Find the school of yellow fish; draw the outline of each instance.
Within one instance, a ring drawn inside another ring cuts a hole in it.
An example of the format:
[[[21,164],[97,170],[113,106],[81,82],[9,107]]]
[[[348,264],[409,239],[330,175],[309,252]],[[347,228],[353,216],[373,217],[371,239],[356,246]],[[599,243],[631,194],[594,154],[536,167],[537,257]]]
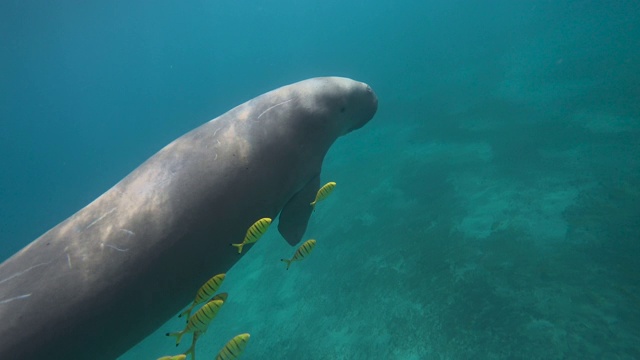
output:
[[[180,344],[182,337],[187,334],[193,333],[192,343],[188,350],[182,354],[161,357],[156,360],[186,360],[187,356],[191,355],[192,360],[195,360],[195,348],[198,338],[207,331],[209,325],[213,320],[228,298],[228,293],[215,294],[225,280],[226,274],[216,274],[202,285],[196,294],[195,298],[188,308],[182,312],[177,317],[187,317],[187,324],[183,330],[165,334],[176,337],[176,347]],[[250,338],[250,334],[244,333],[235,336],[225,344],[216,356],[216,360],[237,360],[243,352]],[[244,246],[258,241],[267,231],[272,221],[270,218],[261,218],[249,227],[244,238],[241,243],[231,245],[238,248],[238,253],[241,253]],[[299,246],[291,259],[280,259],[287,264],[287,271],[293,262],[302,260],[311,253],[316,244],[316,239],[309,239]],[[314,201],[309,204],[315,209],[315,205],[329,196],[336,186],[336,182],[329,182],[318,190]],[[192,315],[193,309],[202,303],[206,303]]]

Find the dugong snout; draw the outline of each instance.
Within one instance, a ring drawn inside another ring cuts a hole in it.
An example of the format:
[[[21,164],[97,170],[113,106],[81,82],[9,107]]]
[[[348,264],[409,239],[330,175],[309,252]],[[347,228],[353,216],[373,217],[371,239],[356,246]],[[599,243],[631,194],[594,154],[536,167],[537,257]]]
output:
[[[353,108],[349,110],[350,123],[346,130],[345,134],[360,128],[370,121],[377,111],[378,105],[378,97],[370,86],[364,82],[352,81],[352,85],[351,94],[352,100],[349,102]]]
[[[366,87],[366,91],[370,96],[370,111],[371,109],[370,120],[374,116],[377,111],[378,105],[378,98],[374,91],[373,90],[368,84],[364,83],[362,84]]]

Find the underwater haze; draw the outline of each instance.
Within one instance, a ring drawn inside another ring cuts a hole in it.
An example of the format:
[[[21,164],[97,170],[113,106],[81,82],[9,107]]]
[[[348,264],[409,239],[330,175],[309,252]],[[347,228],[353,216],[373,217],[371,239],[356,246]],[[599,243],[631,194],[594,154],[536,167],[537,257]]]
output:
[[[212,359],[230,338],[244,332],[252,335],[241,359],[640,359],[640,2],[631,0],[609,1],[429,1],[217,1],[62,1],[4,0],[0,4],[0,259],[5,259],[103,193],[170,141],[241,103],[279,86],[316,76],[343,76],[369,83],[379,97],[379,112],[368,125],[338,140],[325,159],[321,182],[336,181],[336,190],[315,208],[305,238],[318,239],[313,253],[287,270],[281,260],[295,252],[273,228],[229,271],[221,290],[229,293],[229,300],[197,344],[198,359]],[[179,348],[165,334],[185,327],[177,316],[118,359],[152,359],[185,351],[191,341],[185,337]]]

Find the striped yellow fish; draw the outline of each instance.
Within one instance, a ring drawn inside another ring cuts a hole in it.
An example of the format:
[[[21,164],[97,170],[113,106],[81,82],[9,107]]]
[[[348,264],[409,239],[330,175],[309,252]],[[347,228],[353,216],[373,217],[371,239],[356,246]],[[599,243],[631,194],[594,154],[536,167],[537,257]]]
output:
[[[336,182],[329,182],[323,186],[319,189],[317,193],[314,201],[309,204],[314,207],[315,207],[316,203],[325,199],[332,193],[336,186]]]
[[[179,354],[181,355],[168,356],[164,356],[160,358],[156,359],[159,360],[184,360],[186,359],[186,355],[184,354]]]
[[[238,244],[230,244],[233,246],[238,247],[238,253],[241,253],[243,246],[249,244],[254,243],[266,232],[270,225],[273,219],[267,218],[262,218],[257,221],[248,229],[244,239],[242,243]]]
[[[192,355],[191,360],[195,360],[196,359],[195,350],[196,344],[198,340],[199,336],[204,332],[198,331],[194,331],[192,339],[192,343],[188,350],[183,354],[186,356],[190,354]],[[226,293],[221,293],[216,295],[210,300],[212,301],[217,300],[226,301],[228,294]]]
[[[305,257],[311,253],[316,244],[316,240],[312,239],[310,239],[303,243],[296,251],[294,255],[291,259],[281,259],[281,261],[285,262],[287,265],[287,270],[288,270],[292,262],[301,260]]]
[[[238,359],[243,352],[250,338],[250,334],[246,333],[235,336],[221,349],[216,358],[216,360],[231,360]]]
[[[228,293],[224,292],[222,293],[216,294],[216,295],[212,297],[209,301],[218,300],[222,300],[220,301],[226,302],[226,301],[228,297]]]
[[[193,315],[190,317],[186,326],[182,331],[165,334],[168,336],[176,336],[176,346],[179,344],[183,335],[193,332],[204,333],[207,329],[209,324],[213,320],[224,303],[224,301],[217,299],[208,302]]]
[[[194,300],[188,309],[179,314],[179,317],[185,316],[189,318],[192,311],[195,306],[204,302],[212,298],[215,293],[219,288],[224,280],[226,275],[223,273],[214,276],[207,281],[198,291]]]

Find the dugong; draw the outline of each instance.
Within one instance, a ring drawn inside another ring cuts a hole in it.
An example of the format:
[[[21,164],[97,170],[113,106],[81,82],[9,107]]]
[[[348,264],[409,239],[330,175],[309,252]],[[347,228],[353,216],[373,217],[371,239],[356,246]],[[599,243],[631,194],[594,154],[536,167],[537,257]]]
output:
[[[263,94],[194,129],[167,145],[101,196],[73,215],[41,236],[0,265],[0,359],[114,359],[148,335],[192,301],[198,288],[211,276],[228,271],[241,256],[229,243],[242,241],[247,229],[259,218],[279,216],[278,231],[291,245],[297,244],[304,234],[312,209],[310,205],[319,187],[321,166],[328,150],[337,138],[363,126],[373,117],[377,109],[377,96],[367,84],[346,78],[323,77],[304,80]]]

